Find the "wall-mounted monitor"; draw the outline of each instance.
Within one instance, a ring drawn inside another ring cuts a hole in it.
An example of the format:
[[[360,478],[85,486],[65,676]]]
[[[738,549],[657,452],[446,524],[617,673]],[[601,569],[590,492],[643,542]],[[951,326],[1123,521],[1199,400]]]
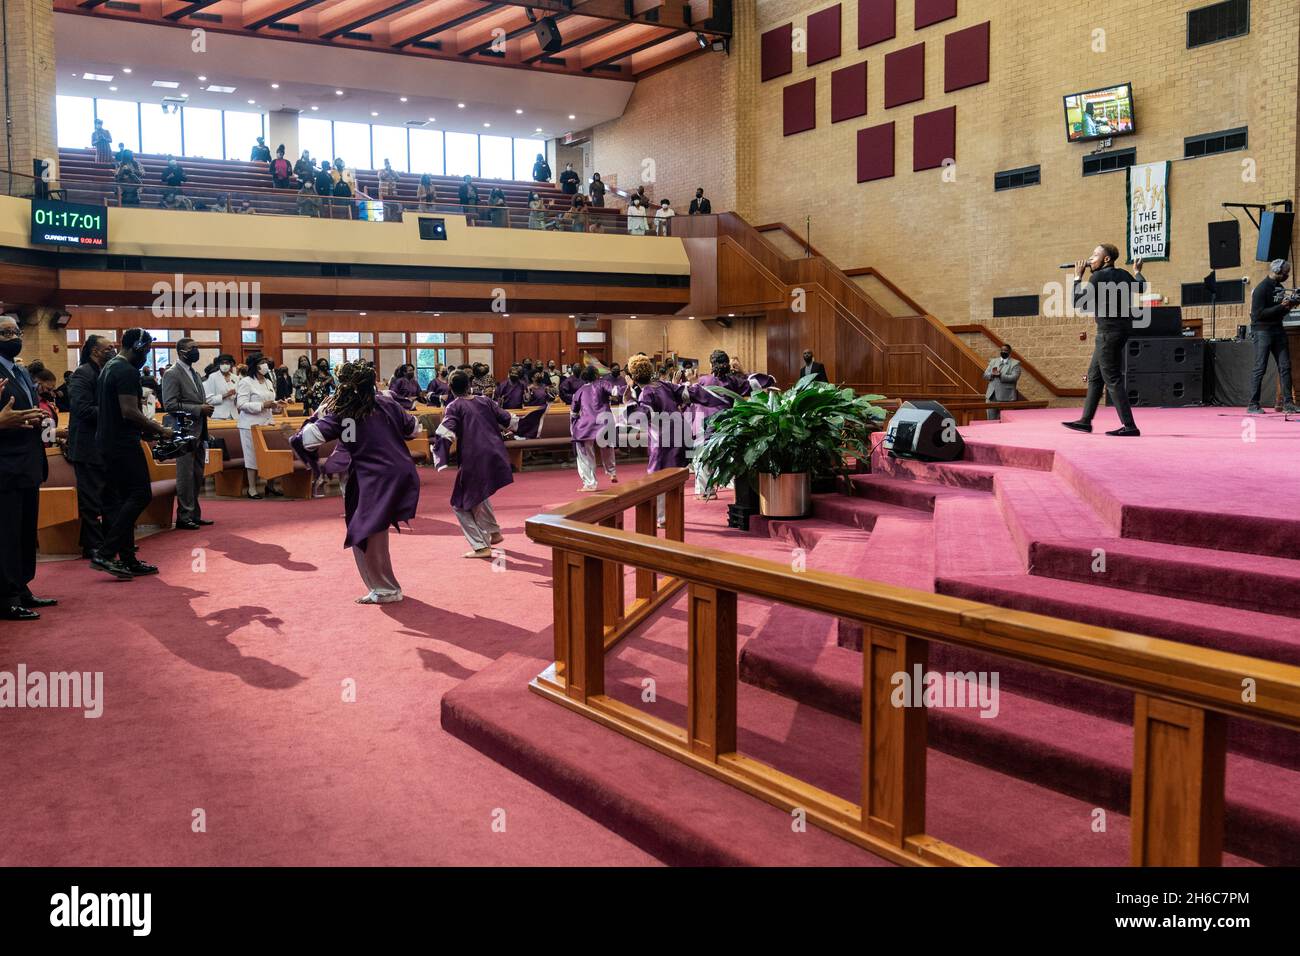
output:
[[[107,247],[107,207],[36,198],[31,200],[31,220],[30,241],[34,244],[55,245],[102,249]]]
[[[1064,97],[1064,106],[1068,142],[1085,142],[1136,133],[1134,111],[1132,83],[1125,83],[1120,85],[1072,94]]]

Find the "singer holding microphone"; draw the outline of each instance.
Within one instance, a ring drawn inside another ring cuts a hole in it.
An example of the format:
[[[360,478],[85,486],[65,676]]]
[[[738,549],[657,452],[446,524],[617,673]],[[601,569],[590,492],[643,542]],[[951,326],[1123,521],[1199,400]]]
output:
[[[1106,432],[1109,436],[1134,437],[1141,435],[1134,420],[1123,381],[1123,353],[1136,310],[1135,298],[1147,285],[1141,272],[1143,259],[1135,259],[1133,275],[1116,265],[1120,251],[1112,244],[1101,244],[1096,247],[1089,258],[1075,264],[1074,306],[1080,313],[1093,315],[1097,325],[1094,350],[1087,375],[1087,393],[1081,416],[1078,420],[1063,423],[1066,428],[1088,433],[1092,432],[1092,420],[1099,404],[1104,386],[1121,422],[1120,428]],[[1085,271],[1092,273],[1087,283],[1082,282]]]

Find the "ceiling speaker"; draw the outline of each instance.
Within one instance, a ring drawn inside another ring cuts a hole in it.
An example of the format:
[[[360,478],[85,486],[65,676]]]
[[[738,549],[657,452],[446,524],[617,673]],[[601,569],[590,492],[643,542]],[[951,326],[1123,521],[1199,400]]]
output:
[[[547,16],[538,21],[534,26],[535,33],[542,51],[546,53],[554,53],[560,51],[563,41],[555,17]]]

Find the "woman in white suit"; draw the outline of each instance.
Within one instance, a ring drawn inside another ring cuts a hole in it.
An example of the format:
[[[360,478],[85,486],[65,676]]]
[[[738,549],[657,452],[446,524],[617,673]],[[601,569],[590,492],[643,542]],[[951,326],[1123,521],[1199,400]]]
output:
[[[231,355],[221,355],[217,360],[217,366],[205,380],[205,393],[214,410],[211,419],[232,420],[237,417],[236,400],[237,391],[234,373],[234,361]]]
[[[248,359],[248,375],[238,380],[236,400],[238,415],[238,426],[248,480],[248,498],[260,499],[264,496],[257,491],[257,467],[256,452],[253,441],[253,426],[272,424],[273,415],[283,407],[276,400],[275,383],[268,358],[255,354]],[[283,497],[283,492],[269,479],[265,485],[265,494],[275,497]]]

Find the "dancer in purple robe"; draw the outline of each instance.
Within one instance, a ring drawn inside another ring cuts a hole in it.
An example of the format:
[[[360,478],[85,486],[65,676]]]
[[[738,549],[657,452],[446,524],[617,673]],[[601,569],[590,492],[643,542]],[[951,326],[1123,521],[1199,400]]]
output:
[[[528,388],[522,377],[520,366],[511,366],[507,379],[498,384],[493,398],[503,409],[514,409],[523,407],[526,393]]]
[[[702,445],[709,435],[708,419],[733,405],[735,400],[725,395],[717,394],[709,387],[726,389],[743,397],[749,394],[749,384],[744,378],[732,374],[729,356],[724,350],[714,350],[710,356],[711,372],[688,385],[688,393],[696,411],[695,416],[697,445]],[[696,495],[705,500],[711,500],[717,496],[708,487],[708,475],[706,470],[696,465]]]
[[[413,410],[420,397],[420,389],[415,379],[415,370],[414,366],[407,364],[399,367],[394,374],[389,383],[389,389],[395,399],[408,411]]]
[[[350,455],[344,498],[346,527],[345,547],[351,547],[363,582],[369,590],[357,603],[378,604],[398,602],[404,597],[392,569],[388,530],[416,516],[421,483],[404,441],[416,432],[417,422],[390,396],[378,393],[374,368],[359,361],[345,364],[338,373],[339,387],[333,407],[316,421],[305,425],[292,439],[291,445],[301,457],[332,439]]]
[[[647,474],[668,468],[686,466],[689,423],[684,412],[685,398],[683,387],[656,379],[654,362],[642,353],[628,360],[627,371],[638,390],[635,407],[629,412],[630,418],[638,413],[645,416],[647,429],[649,458]],[[657,518],[660,528],[665,524],[665,495],[659,495],[657,501]]]
[[[454,397],[447,407],[437,431],[437,437],[448,443],[455,439],[460,463],[451,498],[451,506],[471,547],[463,556],[469,558],[492,558],[491,545],[502,543],[503,537],[489,498],[498,490],[512,483],[513,479],[508,453],[501,432],[517,426],[518,420],[486,396],[472,396],[470,378],[461,371],[451,375],[450,388]],[[438,465],[445,468],[445,457]]]
[[[533,373],[531,385],[525,397],[522,407],[546,406],[552,403],[555,398],[554,390],[548,386],[548,381],[545,371],[538,370]]]
[[[776,386],[776,379],[769,374],[761,372],[756,372],[748,374],[747,381],[749,385],[749,394],[753,395],[759,392]]]
[[[574,366],[569,375],[561,381],[558,392],[560,400],[566,404],[572,405],[573,397],[583,384],[581,370],[578,366]]]
[[[582,372],[583,386],[574,394],[570,414],[571,432],[575,447],[578,471],[583,485],[581,490],[588,492],[598,489],[596,470],[596,451],[598,443],[603,467],[611,482],[617,484],[615,449],[607,439],[611,433],[612,413],[610,407],[610,398],[616,387],[609,379],[601,377],[595,365],[587,365]]]

